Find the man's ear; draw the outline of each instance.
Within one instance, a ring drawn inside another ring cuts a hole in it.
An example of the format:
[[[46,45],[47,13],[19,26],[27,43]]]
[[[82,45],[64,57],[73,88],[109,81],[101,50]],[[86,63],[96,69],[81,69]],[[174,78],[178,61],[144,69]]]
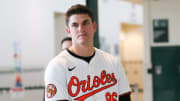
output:
[[[67,27],[66,26],[66,31],[68,34],[68,36],[71,36],[71,32],[69,28]]]
[[[95,21],[93,23],[94,30],[96,33],[97,27],[97,25]]]
[[[69,28],[67,27],[66,26],[66,31],[68,34],[69,36],[70,34],[71,33]]]

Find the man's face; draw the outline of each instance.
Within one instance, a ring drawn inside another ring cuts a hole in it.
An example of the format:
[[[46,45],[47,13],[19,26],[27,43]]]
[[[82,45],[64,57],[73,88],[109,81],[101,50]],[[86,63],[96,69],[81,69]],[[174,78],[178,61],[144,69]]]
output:
[[[86,14],[76,14],[71,16],[70,15],[69,21],[68,28],[66,29],[68,33],[69,33],[72,38],[73,44],[89,45],[93,45],[93,40],[94,34],[96,31],[96,23],[94,22],[92,22],[91,18]]]

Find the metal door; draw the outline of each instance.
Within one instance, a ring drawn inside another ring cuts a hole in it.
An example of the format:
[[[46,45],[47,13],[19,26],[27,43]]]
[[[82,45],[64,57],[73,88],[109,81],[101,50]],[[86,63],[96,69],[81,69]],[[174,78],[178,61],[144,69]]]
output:
[[[180,101],[180,47],[152,47],[151,50],[152,55],[153,75],[153,89],[154,101]]]

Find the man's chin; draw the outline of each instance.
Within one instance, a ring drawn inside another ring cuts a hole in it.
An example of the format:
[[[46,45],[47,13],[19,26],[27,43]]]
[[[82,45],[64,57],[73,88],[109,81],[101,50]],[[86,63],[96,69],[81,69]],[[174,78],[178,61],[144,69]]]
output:
[[[88,41],[83,39],[84,40],[79,40],[79,43],[83,45],[89,44],[88,43]]]

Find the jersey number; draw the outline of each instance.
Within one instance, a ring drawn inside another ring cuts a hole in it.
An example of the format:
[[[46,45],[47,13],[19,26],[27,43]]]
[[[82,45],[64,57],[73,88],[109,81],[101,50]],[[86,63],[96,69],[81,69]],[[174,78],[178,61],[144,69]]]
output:
[[[106,96],[106,101],[117,101],[117,93],[113,92],[111,95],[108,91],[105,96]]]

